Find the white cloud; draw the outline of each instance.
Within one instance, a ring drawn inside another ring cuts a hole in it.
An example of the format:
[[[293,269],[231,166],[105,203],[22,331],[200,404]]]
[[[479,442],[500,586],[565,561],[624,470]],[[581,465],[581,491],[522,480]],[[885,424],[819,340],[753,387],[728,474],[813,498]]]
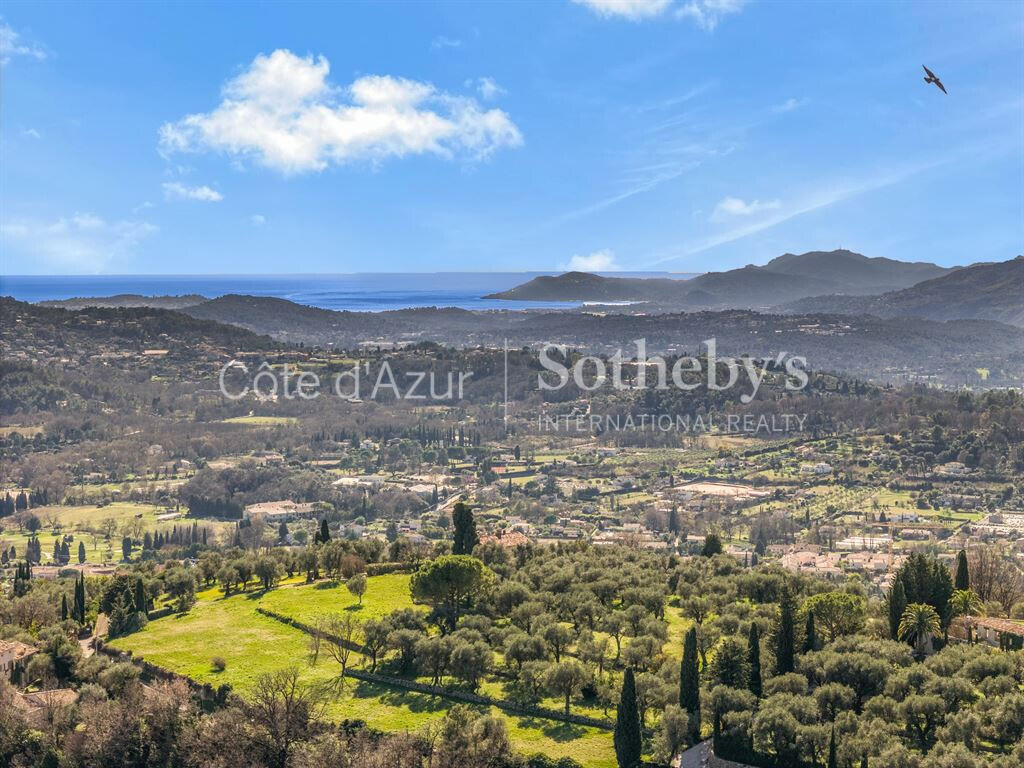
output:
[[[500,86],[492,77],[480,77],[475,80],[471,79],[465,82],[466,87],[475,87],[483,100],[491,100],[506,93],[505,89]]]
[[[805,98],[798,99],[796,98],[789,98],[786,101],[772,107],[772,111],[776,113],[786,113],[797,109],[805,105],[809,101]]]
[[[41,136],[40,132],[34,128],[27,128],[22,131],[22,135],[39,140]]]
[[[461,47],[462,43],[461,39],[447,37],[443,35],[437,35],[431,42],[431,47],[433,50],[437,50],[449,48],[457,48]]]
[[[573,0],[573,2],[587,7],[597,14],[604,17],[621,17],[635,21],[660,15],[668,8],[673,0]]]
[[[156,227],[146,222],[127,220],[109,222],[91,213],[77,213],[72,216],[51,222],[20,220],[0,224],[0,238],[10,253],[22,255],[30,259],[40,261],[51,268],[74,272],[98,272],[115,263],[125,262],[133,256],[139,243],[151,234],[157,231]]]
[[[266,217],[261,214],[254,214],[250,216],[250,221],[252,225],[258,227],[262,227],[266,222]]]
[[[39,45],[23,42],[19,33],[6,23],[0,20],[0,64],[6,65],[13,57],[22,56],[42,60],[47,59],[47,51]]]
[[[617,17],[637,21],[660,16],[673,5],[674,0],[571,0],[577,4],[584,5],[600,16],[607,18]],[[748,0],[688,0],[675,8],[674,17],[681,19],[691,19],[704,31],[713,31],[724,16],[738,13]]]
[[[238,157],[252,157],[269,168],[288,174],[318,171],[347,161],[370,160],[429,153],[448,158],[483,159],[500,148],[521,146],[522,135],[506,113],[497,109],[484,110],[473,98],[450,95],[428,83],[388,76],[363,76],[342,90],[328,83],[329,62],[323,57],[300,57],[284,49],[257,56],[247,70],[224,86],[222,102],[210,112],[192,114],[160,128],[160,150],[165,154],[187,151],[216,150]]]
[[[776,210],[781,207],[781,203],[778,199],[762,202],[758,200],[754,200],[748,203],[737,197],[725,197],[715,205],[711,217],[711,221],[721,221],[736,217],[749,216],[765,211]]]
[[[204,202],[219,202],[223,199],[223,195],[208,186],[204,185],[192,187],[187,186],[179,182],[166,182],[162,186],[166,200],[192,200]]]
[[[702,29],[706,31],[713,31],[723,17],[740,12],[747,0],[690,0],[676,10],[676,17],[691,19]]]
[[[584,271],[588,272],[616,270],[618,266],[615,261],[613,251],[609,249],[602,249],[586,255],[573,255],[565,269],[572,271]]]

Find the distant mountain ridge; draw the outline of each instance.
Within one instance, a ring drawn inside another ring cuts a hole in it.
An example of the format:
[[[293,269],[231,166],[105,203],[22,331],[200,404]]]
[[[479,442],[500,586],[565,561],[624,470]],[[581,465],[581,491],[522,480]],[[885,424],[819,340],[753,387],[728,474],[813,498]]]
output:
[[[688,280],[612,278],[579,272],[571,272],[553,277],[538,277],[513,289],[488,296],[495,299],[553,301],[646,301],[693,309],[741,308],[763,308],[811,296],[827,294],[868,295],[905,287],[950,273],[952,269],[925,262],[903,262],[880,257],[872,258],[843,249],[834,251],[814,251],[801,254],[786,253],[761,266],[751,265],[723,272],[710,272]]]
[[[1004,262],[977,264],[962,268],[937,278],[923,281],[910,287],[873,296],[858,297],[829,295],[805,298],[794,302],[783,303],[778,310],[799,314],[825,312],[858,315],[873,315],[884,318],[908,316],[938,320],[961,319],[992,320],[1024,328],[1024,255]]]

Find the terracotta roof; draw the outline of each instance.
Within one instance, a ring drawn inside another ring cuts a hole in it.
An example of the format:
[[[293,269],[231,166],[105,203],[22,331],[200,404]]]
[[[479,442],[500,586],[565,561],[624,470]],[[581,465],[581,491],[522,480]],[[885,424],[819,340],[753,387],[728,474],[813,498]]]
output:
[[[1001,633],[1008,633],[1024,637],[1024,622],[1001,618],[989,617],[976,617],[973,622],[977,626],[989,628]]]
[[[13,707],[21,710],[29,724],[36,727],[44,727],[51,714],[51,708],[72,706],[77,700],[78,696],[77,691],[67,688],[46,690],[27,694],[15,694],[12,700]]]
[[[39,649],[18,641],[15,640],[11,641],[0,641],[0,655],[5,656],[12,652],[15,661],[19,661],[37,653]]]

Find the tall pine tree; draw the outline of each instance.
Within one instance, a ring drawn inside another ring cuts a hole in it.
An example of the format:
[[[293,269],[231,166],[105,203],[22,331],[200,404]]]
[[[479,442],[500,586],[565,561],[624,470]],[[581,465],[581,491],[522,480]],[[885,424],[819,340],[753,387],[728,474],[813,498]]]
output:
[[[700,701],[697,636],[695,627],[691,627],[685,636],[683,654],[680,673],[679,706],[687,713],[689,720],[689,732],[691,741],[695,743],[699,741],[701,720],[700,715]]]
[[[827,768],[838,768],[837,755],[837,749],[835,727],[833,724],[831,732],[828,755]]]
[[[624,674],[613,739],[618,768],[638,768],[642,757],[642,740],[633,668],[627,667]]]
[[[780,599],[780,617],[775,632],[776,672],[777,675],[794,672],[795,638],[794,631],[795,601],[788,585],[783,587]]]

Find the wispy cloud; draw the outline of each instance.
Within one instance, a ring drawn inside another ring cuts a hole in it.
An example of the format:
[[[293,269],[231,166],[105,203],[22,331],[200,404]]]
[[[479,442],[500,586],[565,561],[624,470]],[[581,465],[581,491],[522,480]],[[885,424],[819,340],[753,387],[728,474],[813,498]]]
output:
[[[430,46],[432,50],[453,49],[460,48],[462,45],[462,40],[457,38],[448,37],[443,35],[438,35],[432,39]]]
[[[585,255],[573,255],[569,261],[563,268],[572,271],[584,271],[588,272],[618,270],[618,266],[615,260],[614,253],[611,249],[601,249]]]
[[[800,108],[808,103],[808,99],[804,98],[797,99],[791,97],[785,101],[772,107],[772,111],[776,113],[785,113],[793,111]]]
[[[28,260],[37,260],[51,269],[77,273],[99,272],[114,264],[127,264],[136,253],[138,245],[147,237],[157,231],[157,227],[146,222],[127,220],[109,222],[94,214],[86,212],[49,222],[34,220],[13,220],[0,224],[0,238],[9,252],[23,255]]]
[[[557,217],[557,221],[566,221],[581,218],[603,210],[623,201],[654,189],[662,184],[677,178],[700,164],[697,160],[685,163],[668,163],[635,170],[631,176],[624,179],[625,188],[618,192],[577,209],[572,210]]]
[[[21,35],[5,22],[0,19],[0,64],[7,65],[13,57],[24,57],[39,60],[45,60],[48,56],[47,50],[40,45],[24,41]]]
[[[223,195],[210,187],[205,185],[197,186],[188,186],[178,182],[167,182],[162,185],[163,193],[166,200],[190,200],[204,202],[219,202],[223,200]]]
[[[245,72],[226,84],[222,102],[210,112],[189,115],[176,122],[164,124],[160,130],[160,150],[166,155],[177,152],[215,150],[238,158],[251,157],[268,167],[286,174],[321,171],[332,164],[431,153],[445,158],[484,159],[500,149],[519,146],[524,142],[518,128],[503,110],[482,108],[474,98],[443,93],[428,83],[388,76],[365,75],[341,90],[328,83],[329,63],[325,57],[300,57],[284,49],[257,56]],[[338,95],[347,95],[349,102],[339,102]]]
[[[588,7],[594,13],[605,18],[620,18],[636,22],[664,15],[674,4],[674,0],[572,0],[574,3]],[[692,20],[700,28],[709,32],[715,29],[723,17],[740,12],[747,0],[689,0],[675,6],[674,18]]]
[[[801,197],[791,204],[778,207],[773,213],[750,222],[698,240],[682,247],[671,254],[649,262],[644,266],[655,266],[687,256],[694,255],[744,238],[808,213],[831,206],[860,195],[897,184],[911,177],[949,162],[948,158],[935,161],[928,161],[900,167],[860,180],[831,182]]]
[[[573,220],[593,214],[636,196],[649,192],[698,168],[709,159],[726,155],[732,151],[732,145],[717,145],[712,140],[707,142],[696,140],[672,141],[659,140],[639,140],[626,156],[627,166],[618,178],[618,190],[598,200],[567,212],[557,217],[556,221]]]
[[[712,221],[723,221],[738,217],[747,217],[767,211],[781,209],[781,202],[777,199],[765,201],[755,200],[748,203],[737,197],[726,197],[716,204],[710,217]]]
[[[493,78],[487,76],[474,79],[469,79],[465,81],[465,86],[476,90],[484,100],[492,100],[506,93],[505,89],[500,86]]]
[[[577,4],[585,6],[601,17],[617,17],[636,21],[660,15],[671,5],[672,0],[572,0]]]
[[[250,216],[250,221],[253,226],[258,227],[263,227],[266,223],[266,217],[261,214],[254,214]]]
[[[28,128],[23,130],[22,131],[22,135],[31,138],[38,140],[42,138],[40,133],[37,129],[33,128]]]
[[[676,10],[676,16],[680,18],[686,18],[695,22],[697,26],[706,31],[713,31],[725,16],[736,14],[740,12],[746,4],[746,0],[690,0]]]

